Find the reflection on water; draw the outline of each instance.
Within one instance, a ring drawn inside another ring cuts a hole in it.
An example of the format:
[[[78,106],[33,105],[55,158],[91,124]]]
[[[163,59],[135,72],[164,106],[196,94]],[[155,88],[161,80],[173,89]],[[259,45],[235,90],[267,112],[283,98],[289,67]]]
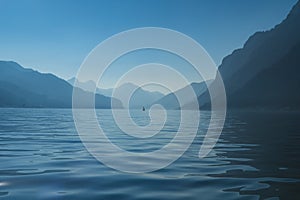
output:
[[[0,198],[9,199],[185,199],[275,199],[279,197],[283,199],[300,199],[300,127],[299,123],[300,113],[274,112],[229,112],[223,132],[217,144],[211,153],[205,159],[199,159],[198,154],[203,138],[204,131],[210,117],[209,112],[202,112],[199,132],[194,142],[185,154],[170,166],[155,172],[146,174],[126,174],[108,168],[94,159],[86,150],[80,141],[74,126],[71,110],[49,109],[0,109]],[[113,142],[126,149],[134,151],[152,151],[165,144],[174,136],[178,127],[178,111],[168,111],[168,119],[162,132],[149,140],[135,140],[122,133],[115,125],[108,110],[98,110],[97,113],[100,120]],[[133,116],[137,123],[143,124],[143,120],[149,120],[148,118],[138,113]]]

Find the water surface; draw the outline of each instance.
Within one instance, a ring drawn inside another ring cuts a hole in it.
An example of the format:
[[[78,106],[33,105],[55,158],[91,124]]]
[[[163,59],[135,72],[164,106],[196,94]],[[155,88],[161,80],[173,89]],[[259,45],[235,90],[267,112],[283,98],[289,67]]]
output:
[[[0,109],[0,198],[7,199],[225,199],[300,199],[300,127],[299,123],[300,113],[294,112],[229,112],[223,132],[217,144],[207,157],[202,159],[198,159],[198,153],[210,116],[210,112],[202,112],[198,134],[193,143],[183,156],[174,163],[163,169],[148,174],[132,174],[116,171],[105,166],[90,155],[81,142],[75,128],[71,110],[67,109]],[[97,110],[99,120],[113,142],[128,151],[143,152],[156,150],[170,141],[176,132],[178,125],[179,111],[168,111],[168,119],[164,128],[161,133],[148,140],[131,138],[127,135],[122,133],[115,125],[109,110]],[[149,118],[135,110],[132,116],[137,124],[145,125],[149,122]]]

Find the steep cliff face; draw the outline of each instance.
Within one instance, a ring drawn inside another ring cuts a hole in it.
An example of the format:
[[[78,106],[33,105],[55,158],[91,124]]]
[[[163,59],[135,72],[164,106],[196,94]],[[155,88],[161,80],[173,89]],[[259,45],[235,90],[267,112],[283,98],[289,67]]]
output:
[[[221,74],[225,85],[228,103],[229,108],[249,108],[258,107],[274,109],[291,108],[300,108],[299,94],[300,88],[299,82],[300,80],[300,53],[299,49],[300,39],[300,1],[293,8],[286,19],[269,31],[261,32],[256,33],[248,39],[243,48],[236,50],[230,55],[224,58],[222,63],[219,68]],[[200,106],[209,108],[209,94],[206,92],[198,98]]]

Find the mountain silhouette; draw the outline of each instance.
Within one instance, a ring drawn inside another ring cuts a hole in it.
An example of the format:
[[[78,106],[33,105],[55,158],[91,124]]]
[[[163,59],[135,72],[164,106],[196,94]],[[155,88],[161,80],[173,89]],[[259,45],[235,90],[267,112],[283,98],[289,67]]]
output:
[[[94,92],[95,86],[96,88],[96,84],[95,82],[91,80],[83,82],[77,80],[77,87],[78,87],[86,91],[93,92]],[[96,93],[99,94],[109,97],[113,96],[112,95],[113,89],[111,88],[105,89],[97,87],[96,89]],[[74,77],[66,81],[72,85],[74,85],[76,78]]]
[[[26,69],[21,66],[15,62],[9,61],[0,61],[0,107],[36,107],[59,108],[72,108],[72,98],[73,86],[64,80],[59,78],[52,74],[47,74],[38,72],[31,69]],[[101,95],[96,94],[95,97],[95,108],[110,108],[112,99]],[[77,88],[82,94],[88,96],[93,94],[85,91],[81,89]],[[83,101],[80,107],[90,107]],[[116,104],[121,107],[121,104],[118,100],[114,99],[112,100],[117,102]]]
[[[164,96],[165,95],[159,92],[153,92],[143,89],[143,88],[131,83],[124,83],[119,87],[115,89],[115,93],[118,93],[121,98],[117,98],[120,99],[122,101],[123,99],[122,97],[126,95],[128,92],[129,91],[134,91],[130,99],[128,108],[136,109],[140,109],[144,106],[146,108],[152,107],[151,106],[152,104]],[[125,104],[127,103],[123,102],[122,102],[122,106],[123,104],[126,108]]]
[[[164,96],[165,95],[159,92],[152,92],[144,89],[132,83],[125,83],[115,89],[115,92],[118,92],[120,96],[119,95],[119,100],[123,100],[128,93],[130,91],[131,91],[135,90],[130,99],[129,105],[127,107],[128,108],[136,109],[140,109],[144,106],[148,108],[156,101]],[[77,80],[77,86],[83,90],[93,92],[96,86],[96,85],[97,84],[90,80],[91,81],[82,82]],[[97,93],[108,97],[112,97],[113,92],[113,88],[111,88],[105,89],[97,87],[96,92]],[[72,85],[76,82],[76,78],[72,78],[67,81]],[[126,102],[123,102],[121,105],[126,106]]]
[[[300,108],[300,92],[299,94],[300,85],[300,2],[298,2],[288,15],[286,19],[269,31],[261,32],[257,32],[248,39],[243,48],[235,50],[232,54],[224,58],[219,68],[221,74],[223,79],[226,91],[228,108],[251,108],[274,109],[291,109]],[[199,96],[198,100],[200,104],[200,108],[210,108],[209,92],[207,91]],[[214,100],[218,100],[217,96]]]
[[[158,104],[162,105],[165,109],[180,109],[180,105],[176,96],[176,95],[181,96],[188,96],[190,95],[188,92],[187,88],[188,86],[185,87],[180,89],[172,93],[170,93],[158,100],[159,101],[154,102],[154,104]],[[207,90],[207,85],[210,85],[213,80],[210,80],[206,81],[205,83],[205,81],[198,83],[191,83],[190,85],[193,89],[197,97],[198,96],[199,96]],[[182,102],[183,104],[184,105],[190,102]],[[189,101],[189,99],[186,99],[186,101]]]

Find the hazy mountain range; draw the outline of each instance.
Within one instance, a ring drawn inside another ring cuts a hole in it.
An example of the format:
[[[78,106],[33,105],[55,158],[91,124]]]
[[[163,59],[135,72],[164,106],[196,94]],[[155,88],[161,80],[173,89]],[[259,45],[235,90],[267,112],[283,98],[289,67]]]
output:
[[[128,106],[125,102],[122,104],[125,108],[129,108],[140,109],[144,106],[144,107],[148,108],[155,102],[164,97],[164,94],[163,94],[159,92],[152,92],[144,89],[132,83],[126,83],[115,89],[115,92],[119,93],[120,96],[124,96],[126,95],[128,91],[134,91],[133,95],[132,95]],[[94,89],[96,88],[96,92],[97,93],[108,97],[112,97],[113,90],[112,88],[104,89],[95,86],[97,84],[90,80],[90,81],[83,82],[77,81],[77,86],[84,90],[88,91],[93,92]],[[68,80],[68,82],[73,85],[76,79],[72,78]],[[119,99],[122,101],[122,98]]]
[[[167,109],[179,109],[180,107],[180,105],[177,99],[176,95],[181,96],[186,96],[190,95],[188,92],[187,87],[189,86],[187,86],[183,88],[178,90],[173,93],[170,93],[165,96],[154,103],[155,104],[159,104],[163,106]],[[196,95],[199,96],[203,94],[207,89],[207,85],[209,85],[211,84],[213,80],[209,80],[205,82],[195,83],[193,83],[190,85],[193,89],[194,90]],[[183,105],[190,103],[188,102],[182,102]],[[188,101],[188,98],[185,100]]]
[[[104,89],[97,87],[97,89],[96,86],[96,83],[91,80],[88,81],[84,82],[82,82],[78,81],[77,84],[78,87],[86,91],[93,92],[94,92],[95,87],[96,89],[96,92],[96,93],[109,97],[113,96],[112,95],[113,90],[112,88]],[[76,80],[76,78],[74,77],[66,81],[72,85],[74,85],[74,84]]]
[[[225,57],[219,67],[220,72],[222,76],[226,90],[228,107],[235,109],[300,109],[300,103],[300,3],[298,2],[287,16],[287,18],[270,30],[256,33],[249,38],[241,49],[234,50],[232,54]],[[59,78],[52,74],[44,74],[30,69],[26,69],[14,62],[4,61],[0,61],[0,107],[50,107],[69,108],[72,104],[72,85],[76,79],[71,79],[67,81]],[[133,88],[137,88],[130,101],[129,108],[140,108],[143,106],[149,107],[153,104],[158,103],[169,109],[179,109],[179,104],[174,95],[179,93],[183,94],[187,91],[183,88],[167,95],[157,92],[151,92],[138,87],[130,83],[128,83],[116,88],[117,92],[125,93]],[[209,94],[207,88],[215,85],[214,81],[208,81],[207,84],[203,83],[192,83],[191,85],[198,96],[198,102],[201,108],[210,108],[210,103]],[[112,89],[105,89],[97,88],[96,93],[96,108],[110,108]],[[87,95],[93,95],[90,88],[95,88],[95,83],[89,81],[84,83],[80,83],[80,91]],[[194,102],[187,102],[183,108],[187,108]],[[118,102],[119,107],[122,107],[120,101],[113,99]]]
[[[46,74],[35,71],[31,69],[26,69],[14,62],[8,61],[0,61],[0,107],[38,107],[61,108],[72,108],[72,98],[73,86],[64,80],[59,78],[52,74]],[[95,97],[95,104],[96,108],[111,108],[111,98],[101,95],[97,94]],[[92,94],[81,89],[77,90],[87,96]],[[120,102],[118,100],[114,99],[119,107],[122,107]],[[87,107],[86,103],[82,101],[82,105],[77,106],[83,107]]]

